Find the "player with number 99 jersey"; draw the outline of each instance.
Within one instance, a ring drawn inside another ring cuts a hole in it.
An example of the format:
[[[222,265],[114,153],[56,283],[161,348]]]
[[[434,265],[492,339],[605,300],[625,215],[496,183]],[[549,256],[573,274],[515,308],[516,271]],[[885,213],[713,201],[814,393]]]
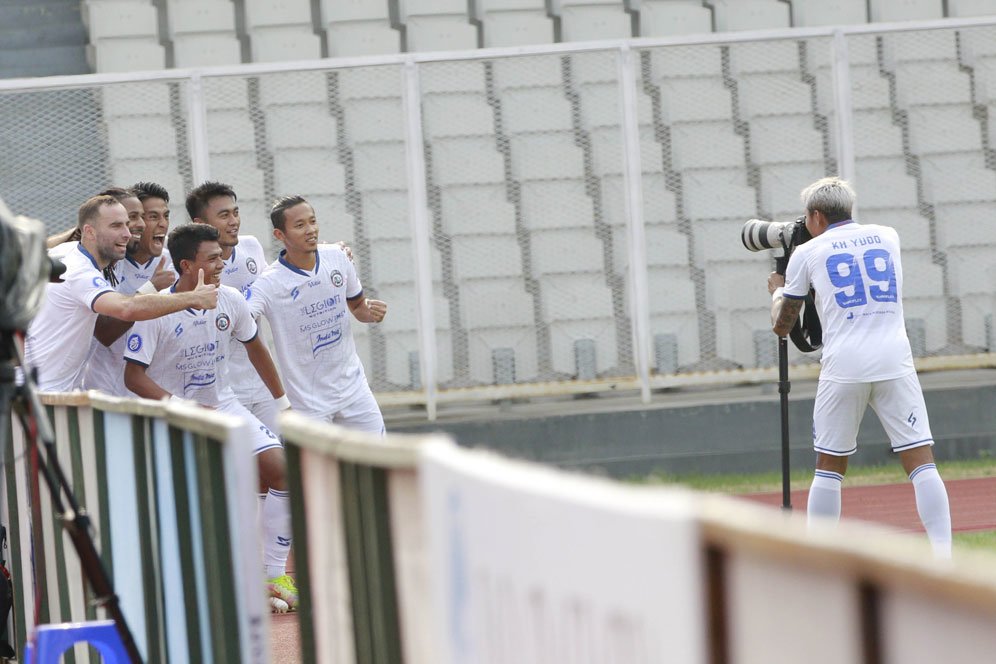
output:
[[[893,228],[877,225],[861,224],[848,220],[829,225],[826,231],[795,249],[788,264],[783,297],[795,299],[804,299],[812,285],[817,294],[816,302],[824,330],[820,379],[835,382],[873,382],[893,379],[908,375],[915,371],[911,349],[905,326],[902,298],[903,282],[899,236]],[[833,293],[832,297],[820,297],[821,293]]]

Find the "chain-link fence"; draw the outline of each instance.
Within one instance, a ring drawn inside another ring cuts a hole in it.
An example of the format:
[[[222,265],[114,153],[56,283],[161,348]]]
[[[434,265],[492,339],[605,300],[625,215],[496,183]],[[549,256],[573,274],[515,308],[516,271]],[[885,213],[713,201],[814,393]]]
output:
[[[314,204],[325,240],[350,242],[367,292],[387,301],[391,310],[383,325],[353,327],[373,389],[410,403],[605,389],[651,387],[708,379],[738,381],[777,364],[765,283],[773,264],[770,252],[750,253],[740,244],[739,231],[747,218],[791,220],[800,214],[799,190],[830,173],[850,177],[858,192],[858,221],[896,226],[902,240],[908,327],[915,354],[933,367],[969,354],[983,367],[992,348],[996,254],[996,26],[975,25],[907,31],[809,29],[759,41],[713,35],[700,42],[537,48],[535,53],[489,51],[448,60],[426,55],[386,56],[381,64],[321,62],[277,72],[275,66],[158,74],[155,80],[109,83],[87,76],[71,87],[0,90],[1,194],[16,211],[41,217],[56,231],[71,223],[80,200],[107,185],[157,180],[173,193],[174,224],[186,220],[182,194],[207,177],[231,183],[239,194],[244,233],[257,235],[274,256],[267,208],[275,196],[301,193]],[[790,360],[797,365],[816,361],[793,350]]]

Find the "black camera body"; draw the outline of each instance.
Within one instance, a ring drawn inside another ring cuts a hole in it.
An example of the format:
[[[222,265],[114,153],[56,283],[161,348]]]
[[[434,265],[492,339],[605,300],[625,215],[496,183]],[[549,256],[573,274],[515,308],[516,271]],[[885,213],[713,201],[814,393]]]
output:
[[[0,331],[7,332],[25,330],[41,307],[46,285],[55,273],[61,272],[49,258],[45,247],[45,227],[41,221],[22,216],[14,216],[0,198]]]

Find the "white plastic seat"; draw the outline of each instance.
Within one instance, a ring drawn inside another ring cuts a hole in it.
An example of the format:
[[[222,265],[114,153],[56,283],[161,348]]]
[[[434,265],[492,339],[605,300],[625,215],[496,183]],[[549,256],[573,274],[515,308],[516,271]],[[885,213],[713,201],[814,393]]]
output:
[[[583,179],[570,180],[523,182],[521,186],[521,198],[523,222],[530,230],[557,228],[573,228],[583,223],[591,223],[594,217],[593,202],[586,192]]]
[[[683,189],[685,196],[685,211],[691,219],[719,219],[726,218],[743,219],[745,213],[751,214],[756,208],[755,191],[746,185],[746,175],[742,170],[730,169],[712,169],[704,170],[688,171],[682,174]]]
[[[939,205],[935,208],[937,223],[937,238],[939,246],[943,249],[955,247],[971,247],[996,245],[996,224],[989,223],[996,207],[992,201],[983,203],[952,203]]]
[[[672,0],[643,0],[640,5],[640,37],[665,36],[708,33],[712,31],[712,16],[710,11],[699,2],[676,2]]]
[[[476,16],[489,12],[508,11],[546,11],[546,0],[476,0],[474,3],[474,11]]]
[[[591,340],[595,342],[596,364],[596,372],[601,373],[617,365],[616,323],[612,317],[576,321],[572,320],[552,320],[549,325],[551,340],[551,358],[554,371],[569,375],[576,375],[577,371],[576,348],[575,343],[580,340]]]
[[[130,38],[147,38],[158,42],[158,14],[154,5],[150,0],[135,1],[131,0],[85,0],[81,6],[81,18],[87,29],[90,43],[97,44],[104,40],[118,40]]]
[[[971,81],[967,73],[961,70],[957,60],[946,61],[908,62],[898,63],[895,68],[897,101],[903,106],[927,104],[952,104],[959,103],[970,104],[972,100]]]
[[[532,300],[527,292],[522,278],[506,278],[466,281],[460,284],[460,296],[462,323],[466,329],[497,328],[515,326],[534,326]]]
[[[878,65],[854,65],[848,70],[851,84],[852,111],[891,109],[889,80],[881,74]],[[818,102],[821,112],[830,113],[834,111],[834,84],[832,78],[832,71],[828,68],[822,68],[815,73],[817,84]]]
[[[869,17],[872,22],[893,22],[915,20],[944,19],[943,0],[870,0],[869,5]]]
[[[940,266],[934,263],[930,251],[918,251],[912,250],[902,252],[902,259],[904,278],[904,289],[903,293],[904,303],[907,298],[927,298],[944,296],[944,287],[943,272]]]
[[[861,210],[876,208],[914,208],[918,206],[918,202],[915,179],[907,173],[905,158],[893,158],[855,159],[855,185],[860,194],[858,205]]]
[[[919,160],[923,175],[925,195],[935,203],[988,201],[996,200],[996,172],[986,167],[984,155],[979,152],[924,156]]]
[[[483,185],[461,185],[444,187],[441,192],[440,200],[443,231],[453,235],[484,233],[512,234],[516,232],[514,207],[508,200],[508,195],[504,184],[487,184]]]
[[[493,63],[493,82],[495,87],[501,94],[502,100],[508,90],[519,88],[548,87],[558,87],[563,85],[563,74],[561,62],[561,56],[533,56],[529,57],[511,57],[495,59]]]
[[[251,30],[258,27],[263,27],[297,25],[310,25],[312,20],[310,0],[245,0],[245,13],[246,27]]]
[[[472,60],[467,61],[452,61],[430,62],[421,63],[419,67],[420,92],[427,98],[431,95],[440,95],[456,93],[467,94],[486,95],[487,89],[485,77],[486,69],[483,62]]]
[[[793,220],[804,212],[800,197],[802,189],[818,179],[827,175],[825,164],[821,161],[798,162],[764,165],[760,167],[760,189],[762,210],[773,216],[775,221],[784,221]],[[863,202],[863,189],[859,183],[858,188],[860,192],[859,205]]]
[[[650,313],[650,323],[651,339],[655,338],[658,334],[673,335],[677,340],[677,361],[679,366],[693,365],[700,360],[699,322],[696,313],[660,314]],[[651,359],[653,369],[660,374],[668,373],[671,368],[670,366],[658,366],[656,354],[652,352]]]
[[[792,14],[794,26],[799,27],[863,24],[868,21],[867,12],[867,0],[792,0]]]
[[[394,53],[400,52],[400,34],[392,28],[388,20],[376,20],[360,21],[337,22],[329,25],[326,32],[330,57],[342,57],[372,55]]]
[[[782,72],[799,73],[800,65],[798,43],[794,40],[780,40],[776,41],[738,43],[730,45],[729,54],[731,73],[740,76],[748,74]]]
[[[362,190],[389,189],[407,189],[406,156],[404,143],[399,141],[382,141],[374,143],[363,143],[355,145],[353,151],[355,170],[355,178],[357,187]]]
[[[170,85],[162,82],[148,82],[146,83],[132,83],[124,85],[108,85],[99,87],[101,98],[101,111],[105,119],[127,116],[133,116],[158,115],[168,121],[170,102]]]
[[[208,145],[211,152],[230,152],[255,151],[254,127],[247,111],[241,110],[217,110],[207,112]]]
[[[780,116],[812,113],[811,88],[808,84],[800,80],[798,72],[792,73],[779,72],[766,74],[751,74],[740,78],[738,86],[741,116],[746,119],[771,115]]]
[[[605,266],[603,255],[604,245],[594,234],[590,227],[585,228],[548,230],[533,232],[530,237],[533,276],[566,273],[595,272],[603,271]]]
[[[320,0],[321,19],[325,25],[337,22],[376,20],[388,20],[390,16],[389,12],[390,8],[389,3],[384,0]]]
[[[273,106],[266,109],[266,126],[268,143],[272,149],[297,148],[334,148],[338,145],[337,122],[331,114],[326,104],[301,104],[297,105]]]
[[[979,59],[976,61],[975,72],[977,86],[976,89],[979,103],[987,103],[991,108],[996,102],[996,56]]]
[[[815,127],[812,115],[795,115],[791,116],[775,116],[757,117],[750,121],[750,139],[752,160],[758,164],[782,163],[820,160],[824,157],[823,144],[824,138]]]
[[[939,60],[954,60],[958,57],[957,31],[951,30],[939,30],[926,33],[921,31],[899,32],[882,35],[883,55],[886,64],[890,66],[900,62]]]
[[[992,15],[995,11],[990,0],[948,0],[948,15],[951,17],[963,17]]]
[[[502,95],[502,110],[506,134],[513,135],[527,132],[564,131],[572,131],[571,107],[561,86],[505,90]]]
[[[973,106],[966,104],[946,106],[923,106],[911,108],[908,114],[909,119],[911,148],[919,155],[960,151],[982,151],[981,128],[973,113]]]
[[[578,90],[580,101],[580,107],[584,124],[589,129],[597,127],[618,127],[622,124],[621,103],[621,89],[616,82],[610,83],[592,83],[579,86]],[[639,104],[638,109],[638,119],[641,124],[649,124],[653,121],[649,105]]]
[[[589,41],[601,39],[624,38],[632,38],[631,20],[621,3],[596,6],[583,6],[561,7],[561,27],[562,41]]]
[[[156,39],[149,37],[140,38],[116,39],[102,40],[86,47],[86,55],[88,64],[98,73],[123,72],[165,69],[165,49]]]
[[[483,25],[483,46],[487,48],[553,43],[553,22],[542,9],[538,11],[516,11],[488,12],[482,17]]]
[[[623,174],[625,170],[623,156],[623,140],[621,127],[601,127],[590,132],[593,157],[593,169],[596,175],[602,176]],[[645,173],[662,171],[663,157],[661,144],[654,139],[652,131],[648,130],[642,132],[639,140],[641,155],[641,170]]]
[[[205,33],[203,34],[190,34],[178,35],[173,38],[174,65],[178,68],[241,64],[241,46],[238,38],[233,35],[226,35]]]
[[[731,121],[733,117],[731,91],[725,86],[722,77],[696,77],[694,78],[670,78],[660,80],[662,120],[669,124],[685,122],[723,121]]]
[[[236,64],[241,63],[241,46],[235,31],[234,8],[231,2],[219,1],[192,2],[179,0],[171,0],[167,3],[168,31],[173,44],[174,62],[175,67],[188,67]]]
[[[112,161],[121,158],[127,159],[161,157],[177,157],[178,151],[175,130],[168,115],[145,115],[141,116],[125,116],[117,118],[112,122],[106,123],[108,150]],[[145,174],[142,179],[153,178],[153,174]]]
[[[260,75],[259,80],[259,92],[260,104],[267,108],[274,106],[293,106],[303,104],[322,106],[327,106],[329,102],[327,89],[328,73],[319,71],[313,72],[301,72]],[[210,84],[209,80],[206,85]]]
[[[186,215],[183,205],[184,180],[180,174],[178,160],[171,155],[161,157],[140,157],[124,158],[114,157],[110,160],[111,166],[110,178],[112,182],[121,183],[128,185],[148,180],[152,177],[169,192],[174,192],[171,214],[173,219],[184,219]]]
[[[469,23],[466,15],[449,15],[447,16],[409,16],[405,24],[406,30],[408,51],[444,51],[473,49],[477,47],[477,29]]]
[[[407,191],[382,190],[376,191],[364,192],[362,196],[362,208],[365,231],[370,240],[375,241],[387,239],[410,239],[412,234]],[[337,197],[338,205],[345,214],[345,202],[344,197]]]
[[[419,337],[416,331],[400,331],[393,328],[386,318],[385,322],[378,325],[384,340],[383,356],[385,376],[375,376],[373,369],[374,365],[367,333],[363,324],[353,324],[352,328],[357,346],[368,380],[385,380],[391,385],[404,389],[410,388],[414,380],[419,380],[419,376],[412,376],[411,356],[420,357]],[[452,335],[448,330],[436,330],[436,378],[439,383],[444,384],[453,379]],[[363,330],[363,336],[358,339],[357,330]],[[389,309],[388,319],[392,315]]]
[[[742,137],[735,134],[732,124],[723,122],[684,123],[672,126],[671,131],[672,162],[675,167],[681,169],[710,168],[728,168],[743,167],[745,163],[744,143]]]
[[[675,193],[668,189],[665,175],[660,173],[648,172],[645,166],[641,182],[643,195],[643,219],[646,224],[670,224],[677,220]],[[626,199],[628,195],[624,178],[620,175],[607,175],[601,178],[603,220],[608,224],[621,227],[626,225]]]
[[[422,99],[422,116],[426,138],[433,139],[444,137],[475,136],[492,135],[495,128],[493,111],[482,94],[425,94]]]
[[[281,150],[274,153],[274,186],[278,192],[297,192],[305,195],[312,194],[322,194],[341,195],[345,193],[345,171],[334,150],[298,148]]]
[[[548,132],[536,134],[521,134],[510,139],[511,147],[513,177],[522,180],[565,179],[584,177],[583,156],[581,148],[575,144],[573,132]]]
[[[336,76],[338,96],[343,104],[350,100],[384,98],[401,98],[403,85],[402,70],[399,66],[390,65],[386,66],[350,68],[335,71]]]
[[[344,120],[348,141],[352,143],[390,141],[404,141],[406,134],[401,98],[384,98],[348,100],[343,102]]]
[[[523,274],[521,250],[515,234],[463,235],[453,237],[452,242],[453,269],[454,279],[459,282],[469,279],[517,277]]]
[[[863,111],[855,111],[852,116],[855,157],[900,157],[904,156],[902,131],[901,127],[894,122],[892,112],[886,109],[875,109]]]
[[[789,12],[789,6],[775,0],[712,0],[714,11],[716,31],[758,30],[790,27]]]
[[[464,0],[397,0],[399,15],[402,21],[414,16],[448,15],[466,13],[468,9],[468,3]]]
[[[996,57],[996,26],[978,26],[980,27],[964,28],[959,31],[960,37],[960,52],[965,63],[974,66],[980,58],[989,58]],[[979,14],[991,14],[995,11],[988,0],[976,0],[988,6],[988,10]],[[949,4],[949,15],[958,16],[955,12],[960,11]],[[970,3],[974,0],[964,0]]]
[[[285,25],[270,27],[258,27],[251,30],[250,35],[250,49],[253,62],[267,62],[290,61],[317,59],[321,57],[321,50],[319,37],[312,31],[310,24],[301,26],[295,25]]]
[[[491,328],[475,328],[468,330],[468,339],[469,371],[472,380],[485,384],[493,384],[495,380],[494,351],[498,349],[508,349],[514,351],[515,382],[527,382],[536,378],[538,371],[538,365],[536,345],[536,327],[526,326]],[[526,300],[519,300],[519,306],[525,306]]]
[[[440,186],[482,184],[497,184],[505,182],[504,161],[496,146],[495,141],[492,137],[454,137],[434,140],[432,147],[432,164],[435,183]]]

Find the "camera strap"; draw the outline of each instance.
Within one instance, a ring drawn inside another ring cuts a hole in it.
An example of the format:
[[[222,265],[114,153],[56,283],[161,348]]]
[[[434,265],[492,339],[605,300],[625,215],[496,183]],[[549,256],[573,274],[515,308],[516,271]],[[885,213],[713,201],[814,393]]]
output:
[[[789,335],[794,345],[802,352],[807,353],[815,351],[822,347],[822,327],[813,295],[812,289],[804,300],[803,309],[799,318],[791,330]]]

